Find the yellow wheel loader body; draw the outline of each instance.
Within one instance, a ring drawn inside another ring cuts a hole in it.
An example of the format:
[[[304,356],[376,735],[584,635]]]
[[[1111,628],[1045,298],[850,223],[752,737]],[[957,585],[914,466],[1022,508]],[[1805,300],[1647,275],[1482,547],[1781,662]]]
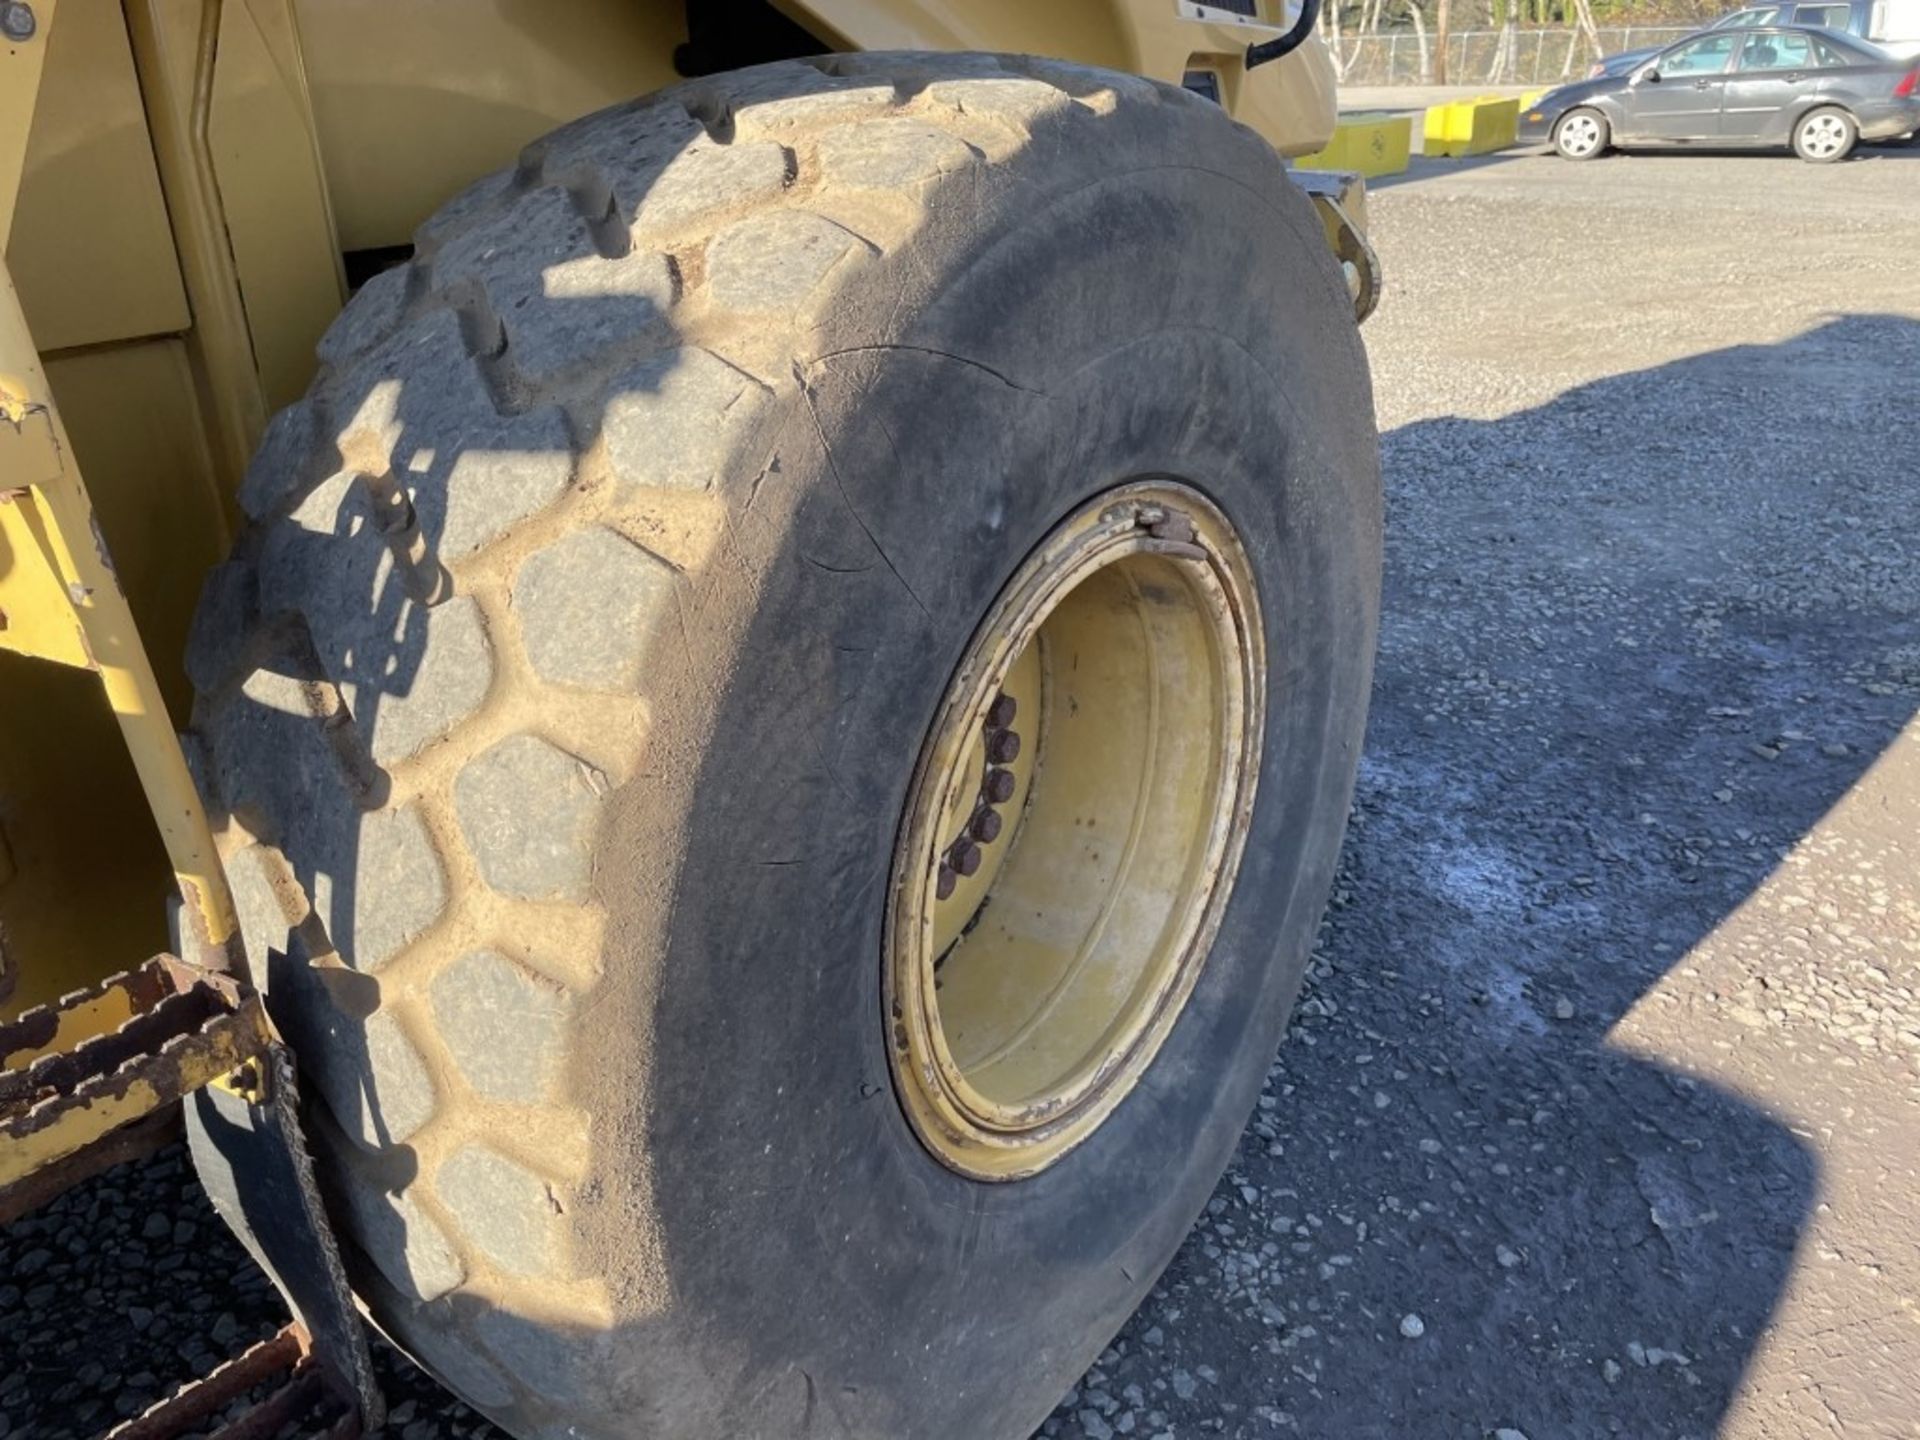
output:
[[[440,203],[559,123],[679,79],[675,52],[689,41],[686,7],[669,0],[124,0],[32,0],[30,35],[0,44],[0,236],[31,345],[0,364],[11,375],[37,363],[70,441],[63,473],[86,491],[152,669],[158,697],[138,728],[168,735],[184,726],[190,693],[180,661],[201,579],[233,539],[233,494],[270,412],[300,396],[313,372],[313,347],[371,258],[389,257]],[[144,790],[91,680],[37,660],[29,630],[68,621],[40,611],[26,577],[40,564],[10,520],[0,537],[0,929],[7,952],[0,1015],[43,1002],[166,946],[169,863],[154,817],[166,802]],[[1200,87],[1285,154],[1311,153],[1334,131],[1333,69],[1315,37],[1278,62],[1248,71],[1246,48],[1281,35],[1298,10],[1279,0],[1204,5],[1185,0],[1078,0],[1053,6],[993,0],[822,0],[781,10],[826,49],[984,50],[1049,55]],[[26,483],[6,473],[0,494]]]
[[[644,0],[13,0],[0,4],[0,844],[0,1024],[9,1024],[0,1202],[16,1208],[128,1153],[184,1095],[212,1084],[298,1177],[308,1174],[297,1133],[287,1133],[292,1067],[249,986],[230,892],[181,741],[193,699],[184,658],[203,577],[228,551],[240,522],[235,496],[270,415],[301,397],[314,373],[314,347],[359,284],[406,256],[415,229],[451,197],[560,124],[686,77],[806,50],[994,51],[1064,59],[1184,86],[1214,101],[1287,157],[1319,150],[1335,132],[1333,67],[1312,33],[1282,58],[1249,67],[1249,49],[1281,40],[1300,14],[1287,0],[851,0],[706,5]],[[300,1326],[267,1357],[309,1375],[312,1349],[335,1352],[336,1392],[371,1417],[362,1355],[340,1335],[338,1265],[293,1297]],[[1365,241],[1362,191],[1351,177],[1305,177],[1362,317],[1378,295],[1377,266]],[[292,1229],[332,1255],[308,1175]],[[99,1074],[57,1058],[89,1047],[112,1062]],[[172,1046],[167,1066],[120,1073]]]

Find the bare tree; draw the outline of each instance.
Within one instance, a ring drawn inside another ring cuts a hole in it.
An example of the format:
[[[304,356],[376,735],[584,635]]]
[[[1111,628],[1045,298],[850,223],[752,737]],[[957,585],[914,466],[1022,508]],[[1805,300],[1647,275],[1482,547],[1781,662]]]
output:
[[[1502,79],[1511,62],[1513,30],[1510,14],[1501,15],[1503,8],[1499,0],[1495,0],[1490,8],[1495,12],[1492,18],[1498,23],[1499,35],[1493,51],[1486,78],[1488,83],[1496,83]]]
[[[1348,69],[1348,62],[1343,53],[1342,37],[1339,14],[1339,0],[1329,0],[1322,12],[1322,23],[1328,49],[1337,77],[1344,80]]]
[[[1433,84],[1433,62],[1429,47],[1427,27],[1424,15],[1418,0],[1404,0],[1414,29],[1419,60],[1419,79],[1422,84]]]
[[[1602,47],[1589,0],[1573,0],[1577,27],[1587,39],[1592,54],[1596,59],[1601,53]]]

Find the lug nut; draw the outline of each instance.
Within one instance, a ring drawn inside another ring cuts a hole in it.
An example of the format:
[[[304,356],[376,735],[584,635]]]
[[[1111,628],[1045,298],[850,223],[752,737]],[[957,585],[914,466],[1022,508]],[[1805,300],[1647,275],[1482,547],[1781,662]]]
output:
[[[983,785],[983,792],[990,804],[1001,804],[1011,799],[1016,789],[1016,781],[1011,771],[996,768],[988,770]]]
[[[998,813],[992,809],[983,807],[973,815],[970,827],[971,835],[982,844],[992,843],[1001,833],[1003,822]]]
[[[938,900],[946,900],[952,895],[957,885],[957,877],[955,871],[944,861],[938,868],[936,883],[936,896]]]
[[[997,765],[1008,763],[1018,756],[1021,746],[1020,738],[1017,732],[1010,730],[999,730],[989,734],[986,743],[987,760]]]
[[[981,849],[970,839],[964,837],[953,845],[949,853],[949,862],[958,875],[970,877],[979,870],[982,859]]]
[[[1017,712],[1017,701],[1010,695],[1002,693],[991,704],[986,716],[986,724],[989,729],[1004,729],[1011,724]]]
[[[1196,532],[1190,516],[1178,510],[1170,510],[1149,524],[1149,534],[1154,538],[1178,543],[1191,544],[1196,540]]]

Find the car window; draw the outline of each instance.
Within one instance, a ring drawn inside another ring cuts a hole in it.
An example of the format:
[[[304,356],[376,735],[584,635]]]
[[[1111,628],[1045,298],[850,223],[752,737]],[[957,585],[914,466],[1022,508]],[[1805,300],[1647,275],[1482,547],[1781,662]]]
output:
[[[1718,73],[1725,68],[1726,62],[1735,45],[1742,37],[1736,34],[1713,34],[1685,43],[1665,53],[1658,61],[1658,68],[1662,76]]]
[[[1774,24],[1784,7],[1776,5],[1743,9],[1722,17],[1711,25],[1709,29],[1740,29]]]
[[[1827,68],[1847,66],[1859,63],[1859,56],[1851,54],[1841,48],[1815,36],[1811,42],[1819,65]]]
[[[1794,24],[1817,26],[1844,30],[1850,27],[1852,6],[1845,4],[1799,5],[1794,13]]]
[[[1800,70],[1815,68],[1810,37],[1800,34],[1763,32],[1748,35],[1736,67],[1743,72]]]

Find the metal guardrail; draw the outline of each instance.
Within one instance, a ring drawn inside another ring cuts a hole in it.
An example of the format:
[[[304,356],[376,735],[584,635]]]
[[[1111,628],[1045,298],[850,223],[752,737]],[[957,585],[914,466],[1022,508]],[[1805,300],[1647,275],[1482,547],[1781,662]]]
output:
[[[1671,43],[1698,28],[1686,26],[1619,26],[1598,28],[1599,49],[1578,28],[1455,31],[1448,38],[1445,71],[1448,83],[1459,85],[1496,84],[1551,85],[1581,77],[1596,58],[1621,51]],[[1437,39],[1408,30],[1343,37],[1332,51],[1341,83],[1349,85],[1436,84],[1439,50]]]

